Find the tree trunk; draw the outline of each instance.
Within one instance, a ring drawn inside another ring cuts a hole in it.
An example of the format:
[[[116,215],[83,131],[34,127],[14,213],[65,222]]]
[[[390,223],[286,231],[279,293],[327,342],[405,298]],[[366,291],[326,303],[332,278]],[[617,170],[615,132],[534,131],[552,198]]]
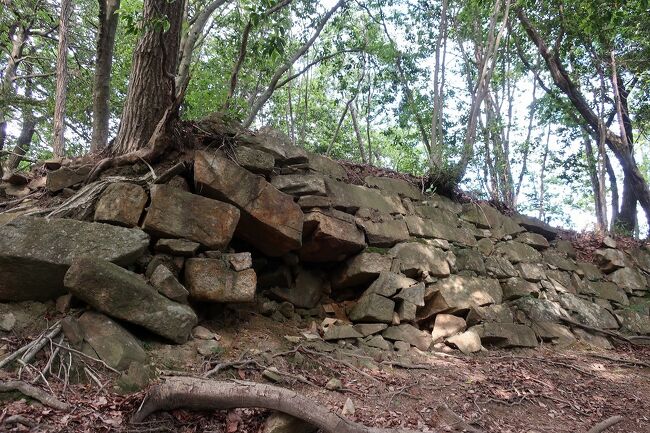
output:
[[[102,150],[108,142],[109,130],[110,108],[111,71],[116,32],[119,16],[117,12],[120,6],[120,0],[99,0],[99,27],[97,43],[96,64],[94,78],[93,105],[92,135],[90,151],[92,153]]]
[[[350,112],[357,141],[360,155],[362,161],[365,165],[368,161],[366,156],[365,147],[362,135],[358,125],[356,103],[352,103],[350,106]]]
[[[13,171],[18,167],[24,156],[28,151],[34,134],[37,122],[33,112],[33,108],[30,102],[33,91],[33,80],[30,78],[26,78],[24,88],[26,102],[22,107],[22,123],[21,132],[18,138],[12,154],[8,157],[6,165],[8,170]],[[31,63],[26,63],[25,71],[25,75],[31,75],[33,71]]]
[[[6,140],[7,118],[6,108],[9,106],[9,99],[14,93],[14,81],[28,34],[28,30],[23,27],[15,27],[10,30],[9,35],[12,45],[7,63],[2,75],[3,75],[0,85],[0,152],[4,149]]]
[[[605,197],[603,194],[603,189],[601,185],[597,167],[597,161],[594,154],[593,147],[591,143],[591,136],[586,135],[584,139],[588,170],[594,196],[594,206],[597,223],[597,230],[601,232],[607,232],[607,216],[604,210],[603,202],[605,201]]]
[[[146,27],[137,44],[134,54],[128,90],[118,134],[116,138],[113,153],[117,155],[122,155],[145,148],[155,129],[167,109],[175,104],[176,97],[175,86],[175,76],[181,32],[181,22],[183,3],[178,0],[173,1],[163,0],[145,0],[143,7],[143,18]],[[168,30],[164,31],[163,26],[160,22],[163,18],[168,24]]]
[[[64,156],[65,148],[65,108],[67,93],[67,85],[68,81],[67,70],[67,49],[68,45],[67,40],[69,23],[72,12],[72,7],[71,0],[61,0],[61,11],[59,27],[59,35],[57,59],[56,72],[56,87],[55,104],[53,124],[53,133],[54,137],[53,148],[53,152],[55,156],[60,157]]]

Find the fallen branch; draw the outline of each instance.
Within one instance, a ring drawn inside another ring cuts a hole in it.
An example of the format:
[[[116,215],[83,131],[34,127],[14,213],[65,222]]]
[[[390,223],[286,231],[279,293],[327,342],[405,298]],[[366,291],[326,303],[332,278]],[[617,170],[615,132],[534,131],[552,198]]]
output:
[[[4,381],[0,382],[0,392],[17,391],[27,396],[35,399],[47,406],[60,410],[67,410],[71,407],[66,403],[60,401],[50,394],[23,381],[9,380],[11,381]]]
[[[580,328],[591,331],[603,334],[633,345],[640,345],[623,335],[617,332],[606,330],[600,328],[592,327],[564,317],[560,317],[561,320],[567,323]]]
[[[649,363],[634,359],[629,359],[613,357],[608,356],[599,354],[589,354],[589,356],[596,358],[603,359],[622,364],[627,365],[636,366],[640,366],[650,368],[650,363]]]
[[[151,388],[140,408],[133,417],[132,422],[141,422],[149,415],[160,410],[171,410],[179,408],[194,410],[218,410],[238,408],[264,408],[281,412],[302,420],[326,432],[335,433],[415,433],[415,430],[401,429],[388,429],[368,427],[353,422],[329,410],[322,405],[293,391],[276,386],[244,381],[215,381],[184,377],[172,377]]]
[[[613,416],[597,424],[586,433],[600,433],[613,426],[625,420],[625,418],[621,416]]]
[[[445,404],[442,404],[436,408],[436,412],[439,417],[454,431],[476,433],[483,433],[483,431],[472,426],[464,420],[458,415],[454,412]]]

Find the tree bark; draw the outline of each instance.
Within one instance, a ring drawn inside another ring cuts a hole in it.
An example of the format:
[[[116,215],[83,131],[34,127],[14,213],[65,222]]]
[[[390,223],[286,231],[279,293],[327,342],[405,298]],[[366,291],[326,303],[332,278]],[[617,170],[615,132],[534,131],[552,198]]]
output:
[[[72,9],[71,0],[62,0],[59,27],[59,35],[57,59],[56,72],[56,86],[55,105],[53,123],[53,133],[54,137],[53,148],[54,155],[58,157],[63,157],[65,152],[65,107],[67,95],[68,72],[67,67],[68,30]]]
[[[361,159],[364,164],[369,163],[366,156],[365,147],[362,135],[358,124],[357,115],[356,103],[352,103],[350,106],[350,112],[353,125]]]
[[[597,225],[597,230],[601,232],[607,232],[607,217],[604,211],[603,203],[605,199],[601,186],[597,168],[597,162],[591,142],[591,136],[586,135],[584,139],[588,170],[594,196],[594,206]]]
[[[9,100],[14,92],[14,82],[18,66],[20,62],[29,30],[21,26],[15,26],[9,34],[12,44],[11,51],[4,70],[2,80],[0,84],[0,152],[4,149],[6,141],[7,118],[7,114],[6,110],[9,105]]]
[[[211,2],[194,17],[186,35],[182,39],[180,51],[180,56],[175,80],[175,84],[177,95],[186,87],[189,81],[189,72],[194,50],[196,48],[197,42],[210,18],[217,8],[231,0],[215,0]]]
[[[143,17],[145,28],[138,42],[134,53],[129,85],[120,125],[113,150],[114,155],[122,155],[142,149],[146,146],[159,122],[168,108],[174,106],[177,96],[175,86],[175,76],[181,32],[181,23],[183,3],[178,0],[144,0]],[[161,20],[167,21],[169,29],[165,32]]]
[[[33,112],[33,108],[29,100],[32,98],[33,86],[33,80],[30,78],[26,78],[24,87],[26,102],[22,107],[22,121],[21,132],[18,138],[12,154],[8,157],[6,166],[10,170],[14,170],[18,167],[24,156],[28,152],[34,135],[37,122]],[[32,74],[32,66],[28,62],[25,70],[27,75]]]
[[[358,424],[330,411],[324,406],[293,391],[276,386],[244,381],[216,381],[186,377],[168,377],[164,382],[153,387],[149,392],[140,408],[133,418],[131,422],[141,422],[156,411],[183,408],[194,410],[207,410],[241,408],[265,408],[282,412],[304,421],[328,433],[415,433],[415,431],[401,428],[391,429],[368,427]]]
[[[120,0],[99,0],[99,26],[94,80],[92,134],[90,152],[93,153],[101,150],[107,145],[109,133],[110,107],[111,72],[116,32],[119,16],[117,12],[120,6]]]

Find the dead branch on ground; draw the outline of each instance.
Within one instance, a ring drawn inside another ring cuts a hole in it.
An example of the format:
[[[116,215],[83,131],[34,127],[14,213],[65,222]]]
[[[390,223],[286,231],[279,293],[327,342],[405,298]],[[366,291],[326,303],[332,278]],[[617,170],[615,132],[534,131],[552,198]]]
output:
[[[613,416],[597,424],[586,433],[600,433],[606,430],[616,424],[622,422],[625,418],[621,416]]]
[[[23,381],[10,380],[0,382],[0,392],[17,391],[27,396],[35,399],[48,406],[58,410],[67,410],[71,407],[67,403],[61,402],[52,395]]]

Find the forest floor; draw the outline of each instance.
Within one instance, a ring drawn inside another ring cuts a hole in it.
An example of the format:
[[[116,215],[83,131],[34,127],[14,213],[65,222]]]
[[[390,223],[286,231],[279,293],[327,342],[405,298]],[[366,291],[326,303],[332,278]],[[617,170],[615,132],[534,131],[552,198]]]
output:
[[[197,346],[202,340],[191,340],[183,345],[168,345],[152,339],[144,343],[160,375],[202,375],[219,363],[224,368],[212,378],[269,382],[263,373],[266,368],[275,367],[280,378],[277,385],[294,390],[339,413],[348,398],[356,408],[350,419],[370,426],[385,427],[403,426],[424,432],[464,431],[438,415],[437,408],[445,404],[466,422],[485,432],[585,432],[599,421],[620,414],[626,419],[606,432],[650,433],[650,347],[619,346],[609,351],[576,345],[562,348],[546,346],[533,350],[489,350],[470,357],[455,353],[420,352],[413,348],[407,353],[363,350],[351,345],[331,344],[310,338],[310,322],[278,322],[252,312],[234,312],[227,310],[218,319],[201,323],[218,335],[220,349],[207,358],[197,354]],[[71,383],[50,375],[47,386],[40,380],[39,386],[72,406],[70,411],[57,411],[20,396],[4,401],[0,416],[0,431],[77,432],[259,432],[270,411],[247,409],[201,413],[178,410],[153,415],[143,424],[129,424],[129,419],[141,403],[147,390],[124,396],[115,390],[116,374],[105,371],[98,374],[103,387],[93,383]],[[34,425],[30,427],[22,424],[3,425],[3,420],[18,414]],[[10,348],[17,348],[26,341],[27,335],[2,340]],[[341,390],[327,390],[324,385],[333,378],[341,379]],[[24,370],[22,379],[31,382],[37,373]],[[0,379],[15,379],[15,373],[0,372]],[[41,353],[40,365],[48,361],[47,353]]]

